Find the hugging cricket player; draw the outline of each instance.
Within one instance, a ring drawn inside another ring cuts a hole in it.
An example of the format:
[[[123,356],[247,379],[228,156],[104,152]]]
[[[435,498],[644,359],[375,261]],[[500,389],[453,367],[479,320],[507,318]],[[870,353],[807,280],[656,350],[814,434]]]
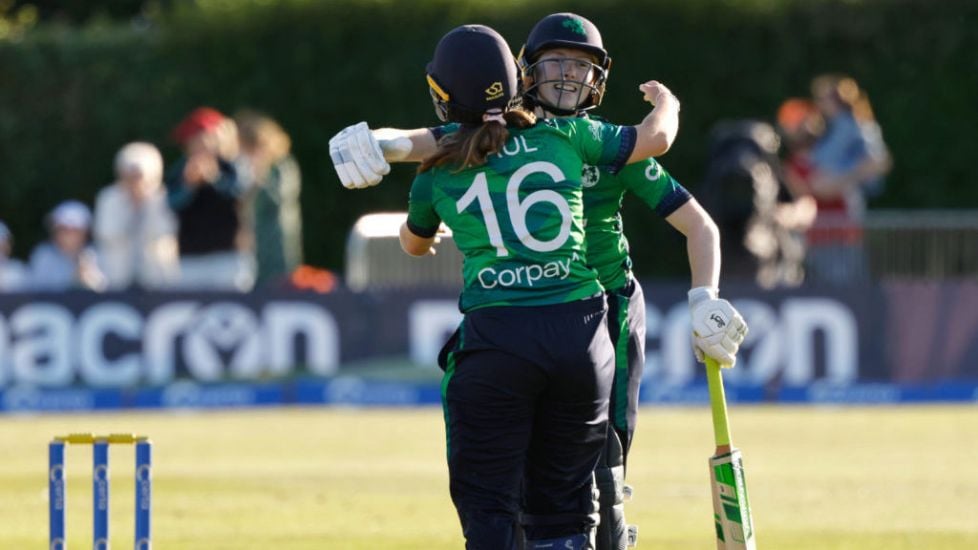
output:
[[[623,505],[630,488],[625,485],[625,465],[635,426],[640,381],[644,364],[645,310],[641,287],[633,276],[619,211],[625,192],[636,194],[686,238],[691,274],[689,304],[695,330],[693,337],[694,351],[701,363],[706,355],[717,359],[725,368],[734,367],[736,352],[748,329],[741,315],[719,296],[719,230],[706,212],[652,157],[620,173],[589,167],[585,194],[586,238],[590,239],[588,264],[598,272],[609,304],[609,331],[616,348],[616,363],[610,407],[607,446],[595,470],[600,492],[596,549],[619,550],[635,545],[637,529],[625,522]],[[547,15],[533,28],[519,56],[523,79],[523,103],[550,123],[565,118],[588,118],[587,112],[600,104],[611,60],[593,23],[573,13]],[[330,154],[344,188],[359,189],[377,185],[390,170],[389,162],[419,162],[433,153],[444,130],[440,128],[404,130],[386,128],[372,131],[365,121],[344,129],[330,140]],[[672,105],[658,113],[663,146],[653,156],[667,152],[678,128],[678,100],[665,88],[660,97]],[[726,323],[709,322],[705,315],[720,312]]]

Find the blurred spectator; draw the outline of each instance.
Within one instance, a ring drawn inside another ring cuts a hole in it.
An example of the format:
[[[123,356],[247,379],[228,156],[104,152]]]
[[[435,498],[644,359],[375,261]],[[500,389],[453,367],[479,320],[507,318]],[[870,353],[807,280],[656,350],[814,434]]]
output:
[[[706,177],[701,192],[704,205],[720,228],[722,234],[723,278],[753,280],[762,287],[795,286],[802,282],[804,253],[803,231],[814,216],[813,204],[809,198],[794,196],[784,184],[779,156],[780,138],[771,125],[760,121],[741,120],[720,122],[711,130],[709,158]]]
[[[301,186],[301,177],[298,165],[290,154],[291,140],[278,123],[265,115],[245,111],[236,116],[240,137],[242,161],[239,165],[249,181],[249,190],[244,215],[252,229],[257,267],[256,283],[260,285],[272,282],[287,282],[289,275],[302,263],[302,224],[299,198]]]
[[[98,264],[96,253],[88,244],[91,215],[88,207],[77,201],[67,201],[58,205],[48,216],[48,225],[51,236],[50,240],[41,243],[34,248],[30,260],[30,288],[34,290],[51,291],[60,291],[72,289],[85,289],[101,291],[107,287],[107,281]]]
[[[812,93],[815,105],[824,121],[824,132],[813,142],[807,155],[808,167],[807,184],[818,205],[818,211],[813,228],[808,235],[808,264],[812,280],[841,284],[863,280],[867,277],[868,271],[862,245],[862,225],[866,196],[882,192],[883,176],[890,170],[891,160],[866,95],[852,78],[841,75],[821,75],[812,81]]]
[[[125,145],[117,154],[114,165],[117,181],[101,191],[96,198],[94,221],[94,238],[110,289],[119,290],[135,286],[148,289],[159,289],[175,285],[179,275],[179,262],[176,237],[176,221],[168,206],[162,184],[163,169],[162,158],[156,147],[149,143],[136,142]]]
[[[789,98],[780,105],[777,114],[778,127],[782,137],[784,155],[782,163],[786,183],[794,195],[812,197],[811,178],[813,168],[810,156],[812,147],[824,131],[824,121],[812,100],[801,98]]]
[[[215,130],[217,146],[216,144],[218,157],[229,162],[236,163],[240,158],[240,145],[239,132],[237,123],[234,119],[222,116],[222,117]]]
[[[329,270],[306,265],[300,265],[292,273],[290,277],[290,284],[294,289],[310,291],[322,294],[333,292],[337,288],[339,281],[335,273]]]
[[[6,225],[0,220],[0,293],[7,292],[16,292],[24,289],[28,279],[28,275],[26,267],[20,262],[10,257],[12,252],[13,238],[11,233]]]
[[[203,106],[190,113],[173,131],[173,138],[183,147],[184,155],[167,173],[166,182],[169,204],[178,217],[178,241],[180,256],[180,288],[189,289],[232,290],[246,291],[252,288],[254,280],[253,258],[243,252],[243,244],[238,234],[243,228],[240,218],[240,198],[244,190],[235,167],[225,155],[234,154],[229,143],[236,135],[230,120],[214,109]]]
[[[807,256],[807,233],[811,228],[817,215],[817,203],[807,182],[811,172],[811,165],[809,157],[811,148],[824,128],[824,124],[812,101],[801,98],[790,98],[780,105],[777,114],[777,123],[782,143],[781,176],[785,187],[793,200],[781,203],[776,213],[778,223],[792,233],[800,248],[797,267],[798,271],[797,283],[801,283],[806,276],[804,264]]]
[[[798,181],[796,168],[803,167],[810,171],[810,162],[808,158],[811,148],[824,128],[824,123],[811,100],[799,98],[789,98],[779,108],[777,115],[777,123],[782,145],[781,154],[782,180],[790,194],[796,200],[790,205],[783,205],[779,217],[783,218],[783,225],[802,231],[807,230],[813,222],[816,215],[816,203],[810,189]]]

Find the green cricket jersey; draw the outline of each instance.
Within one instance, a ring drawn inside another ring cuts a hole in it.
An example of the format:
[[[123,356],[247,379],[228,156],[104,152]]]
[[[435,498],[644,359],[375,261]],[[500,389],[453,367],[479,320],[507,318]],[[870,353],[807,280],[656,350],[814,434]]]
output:
[[[462,253],[464,286],[460,299],[460,309],[464,312],[487,306],[509,305],[532,306],[576,301],[602,291],[595,272],[586,262],[585,236],[581,178],[584,163],[616,171],[628,160],[635,143],[635,129],[582,118],[544,120],[529,129],[510,128],[510,137],[501,152],[490,155],[485,165],[456,172],[449,166],[437,167],[417,176],[412,184],[407,225],[414,234],[424,237],[433,236],[442,220],[452,229],[455,242]]]
[[[625,194],[630,192],[636,195],[661,217],[667,217],[693,197],[679,182],[677,182],[653,157],[622,168],[616,173],[607,166],[584,164],[582,179],[588,265],[597,270],[600,283],[608,290],[620,289],[627,281],[632,268],[628,241],[624,234],[620,210]],[[430,129],[436,137],[455,131],[458,125],[451,124]],[[607,122],[597,116],[592,119]]]
[[[587,261],[590,266],[597,270],[601,284],[608,290],[615,290],[626,284],[632,265],[629,255],[629,244],[623,232],[623,224],[620,211],[625,192],[633,192],[661,217],[665,218],[692,198],[688,191],[667,173],[655,159],[651,158],[624,167],[616,174],[603,167],[585,165],[583,176],[584,196],[584,209],[586,220]]]

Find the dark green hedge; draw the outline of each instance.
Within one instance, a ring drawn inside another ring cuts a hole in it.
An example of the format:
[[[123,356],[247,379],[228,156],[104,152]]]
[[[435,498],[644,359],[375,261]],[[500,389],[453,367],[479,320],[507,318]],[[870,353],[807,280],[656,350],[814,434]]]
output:
[[[411,170],[400,166],[385,185],[367,192],[347,192],[339,186],[327,157],[327,139],[343,126],[364,119],[378,125],[418,126],[435,123],[422,73],[440,34],[460,23],[479,22],[492,25],[509,38],[515,50],[536,19],[555,11],[575,11],[592,19],[601,28],[614,61],[608,94],[600,113],[618,122],[637,122],[646,111],[636,85],[652,77],[666,82],[683,101],[682,128],[677,144],[662,162],[695,193],[705,160],[707,131],[720,118],[770,117],[783,97],[807,94],[809,78],[825,70],[851,73],[868,90],[896,163],[887,191],[876,203],[888,207],[977,207],[978,189],[970,170],[978,149],[978,2],[959,0],[836,1],[706,0],[521,2],[504,0],[463,3],[450,0],[415,2],[333,0],[328,2],[228,3],[232,8],[177,12],[148,29],[108,25],[78,30],[40,27],[18,43],[0,42],[0,211],[19,238],[17,253],[23,256],[43,234],[42,215],[58,201],[69,196],[91,202],[97,190],[111,180],[111,159],[116,149],[127,140],[148,139],[160,145],[169,161],[178,154],[166,136],[176,120],[195,106],[206,103],[230,113],[247,106],[275,115],[291,134],[303,173],[307,258],[314,264],[341,269],[346,233],[356,216],[371,210],[404,209]],[[626,206],[626,221],[641,275],[682,275],[684,250],[663,224],[639,204]]]

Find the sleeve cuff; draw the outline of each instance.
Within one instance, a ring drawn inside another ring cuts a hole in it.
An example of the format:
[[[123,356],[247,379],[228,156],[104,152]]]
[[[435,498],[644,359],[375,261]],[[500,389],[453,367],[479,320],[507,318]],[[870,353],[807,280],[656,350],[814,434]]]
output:
[[[689,191],[682,187],[680,187],[669,194],[656,208],[656,213],[663,218],[667,217],[677,210],[689,201],[692,197]]]
[[[438,228],[437,226],[433,228],[424,228],[417,225],[413,223],[409,220],[407,220],[406,225],[409,231],[415,235],[422,238],[431,238],[435,236],[437,232]]]
[[[637,140],[637,131],[635,127],[631,126],[623,126],[621,134],[621,141],[618,153],[614,160],[606,168],[612,175],[616,174],[625,166],[635,147]]]
[[[447,132],[447,129],[445,125],[441,125],[443,126],[429,127],[428,130],[434,138],[436,142],[442,138]]]

